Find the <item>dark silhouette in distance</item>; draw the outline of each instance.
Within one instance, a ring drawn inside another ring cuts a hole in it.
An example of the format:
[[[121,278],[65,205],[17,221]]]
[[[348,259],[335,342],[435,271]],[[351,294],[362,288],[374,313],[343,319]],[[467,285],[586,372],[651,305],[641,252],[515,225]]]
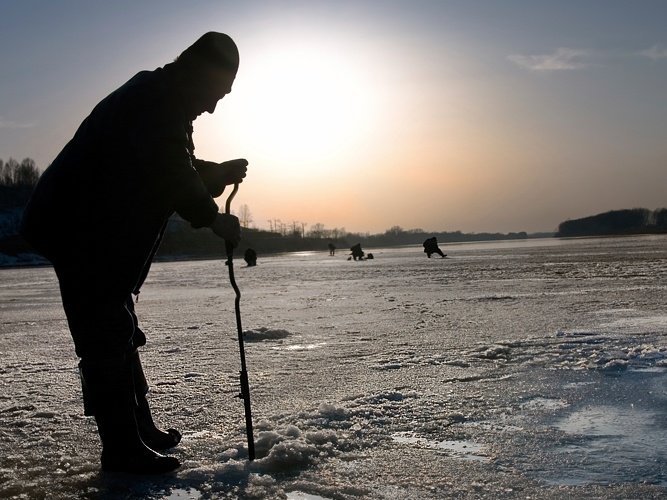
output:
[[[428,258],[431,258],[431,255],[435,254],[439,254],[442,258],[447,257],[438,246],[437,239],[436,237],[432,237],[425,240],[423,244],[424,248],[424,252],[426,253]]]
[[[255,266],[257,262],[257,254],[255,250],[251,248],[249,248],[245,250],[244,255],[244,259],[249,267]]]
[[[331,256],[335,256],[335,252],[336,248],[334,244],[332,243],[328,243],[329,255]]]
[[[353,260],[363,260],[365,254],[362,249],[360,243],[358,243],[350,248]]]

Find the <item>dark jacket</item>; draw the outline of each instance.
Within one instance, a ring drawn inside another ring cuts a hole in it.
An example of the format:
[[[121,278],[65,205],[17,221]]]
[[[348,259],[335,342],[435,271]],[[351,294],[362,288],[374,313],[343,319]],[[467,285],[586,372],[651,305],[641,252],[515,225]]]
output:
[[[122,276],[116,277],[135,286],[158,244],[166,220],[175,211],[195,227],[209,226],[217,216],[218,208],[211,195],[220,195],[224,186],[206,185],[196,168],[201,169],[204,177],[213,164],[195,159],[192,138],[192,122],[185,115],[181,97],[171,79],[171,71],[169,66],[139,73],[99,103],[82,123],[74,136],[42,175],[24,212],[21,233],[34,247],[52,261],[77,260],[83,265],[113,265],[113,269],[122,269]]]

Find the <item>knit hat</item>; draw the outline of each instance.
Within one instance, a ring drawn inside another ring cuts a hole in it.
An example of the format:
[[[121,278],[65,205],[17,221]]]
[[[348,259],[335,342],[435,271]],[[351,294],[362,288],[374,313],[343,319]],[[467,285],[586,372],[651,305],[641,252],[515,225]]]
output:
[[[225,34],[211,31],[204,34],[195,42],[189,47],[183,51],[177,59],[178,62],[194,67],[200,66],[204,64],[236,73],[239,65],[239,54],[237,46],[231,38]]]

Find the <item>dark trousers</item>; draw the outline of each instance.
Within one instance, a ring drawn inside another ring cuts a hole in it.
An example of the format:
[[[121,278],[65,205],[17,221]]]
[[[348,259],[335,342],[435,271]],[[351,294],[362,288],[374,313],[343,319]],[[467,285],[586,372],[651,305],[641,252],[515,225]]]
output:
[[[54,259],[53,264],[59,283],[63,305],[77,356],[84,359],[106,359],[124,356],[146,343],[145,335],[138,326],[132,298],[132,292],[139,277],[127,277],[127,271],[106,261],[94,266],[87,262]]]

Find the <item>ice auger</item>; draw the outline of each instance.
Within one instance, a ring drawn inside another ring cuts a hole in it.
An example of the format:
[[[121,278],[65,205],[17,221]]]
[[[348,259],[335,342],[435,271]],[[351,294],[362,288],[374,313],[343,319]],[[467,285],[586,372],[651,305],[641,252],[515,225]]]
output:
[[[255,456],[252,417],[251,413],[250,392],[246,365],[243,334],[240,310],[240,302],[241,294],[235,280],[233,266],[233,246],[231,242],[225,241],[227,257],[226,265],[229,271],[229,278],[232,286],[235,292],[235,312],[241,364],[240,379],[241,393],[237,396],[242,399],[244,403],[244,407],[249,461],[254,460]],[[225,211],[226,215],[231,213],[231,202],[238,190],[240,184],[236,183],[232,191],[226,201]]]

